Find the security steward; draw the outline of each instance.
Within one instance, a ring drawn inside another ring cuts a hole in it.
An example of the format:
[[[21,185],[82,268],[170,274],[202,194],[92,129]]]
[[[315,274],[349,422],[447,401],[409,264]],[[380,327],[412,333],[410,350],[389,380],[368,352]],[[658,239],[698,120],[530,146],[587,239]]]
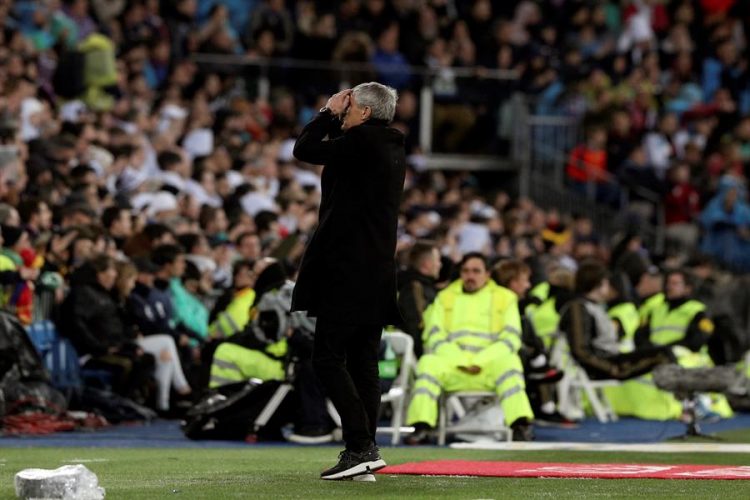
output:
[[[492,281],[484,255],[477,253],[466,253],[460,265],[460,278],[438,294],[437,298],[425,312],[423,337],[425,353],[419,360],[416,381],[407,417],[408,424],[415,426],[415,432],[405,440],[409,444],[418,444],[426,442],[438,419],[438,400],[443,391],[491,390],[497,393],[506,423],[513,429],[513,440],[532,440],[533,436],[531,424],[533,412],[525,390],[523,366],[518,353],[521,346],[521,324],[516,294]]]

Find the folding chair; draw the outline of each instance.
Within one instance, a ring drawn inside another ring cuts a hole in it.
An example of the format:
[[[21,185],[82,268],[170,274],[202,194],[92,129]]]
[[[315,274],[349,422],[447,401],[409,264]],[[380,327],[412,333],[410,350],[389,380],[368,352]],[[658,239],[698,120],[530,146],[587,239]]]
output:
[[[584,413],[583,408],[582,394],[585,394],[597,419],[602,423],[618,421],[618,417],[614,411],[604,391],[604,387],[619,386],[621,381],[613,379],[592,380],[572,356],[566,339],[560,332],[555,339],[550,358],[552,364],[561,368],[564,372],[564,378],[557,384],[558,394],[558,406],[561,413],[570,417],[582,417]]]
[[[512,441],[512,430],[504,424],[497,394],[490,391],[458,391],[442,394],[439,401],[438,444],[442,446],[446,444],[446,437],[448,433],[481,434],[487,434],[498,440]],[[492,405],[492,422],[471,422],[461,421],[476,405]]]
[[[390,346],[400,363],[398,374],[389,390],[381,396],[381,404],[390,404],[392,411],[391,425],[378,427],[376,432],[383,433],[390,433],[392,437],[391,444],[395,446],[400,442],[402,432],[408,432],[412,429],[403,426],[406,407],[408,400],[412,377],[416,367],[416,359],[413,349],[413,340],[411,336],[401,331],[389,331],[383,333],[382,337]]]

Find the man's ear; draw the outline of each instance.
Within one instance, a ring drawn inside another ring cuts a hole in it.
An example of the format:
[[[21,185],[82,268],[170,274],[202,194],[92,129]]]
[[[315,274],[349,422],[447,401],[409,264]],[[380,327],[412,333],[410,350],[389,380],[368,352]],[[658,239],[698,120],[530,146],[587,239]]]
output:
[[[372,110],[371,107],[367,106],[366,105],[363,109],[363,113],[362,117],[365,121],[370,119],[372,114]]]

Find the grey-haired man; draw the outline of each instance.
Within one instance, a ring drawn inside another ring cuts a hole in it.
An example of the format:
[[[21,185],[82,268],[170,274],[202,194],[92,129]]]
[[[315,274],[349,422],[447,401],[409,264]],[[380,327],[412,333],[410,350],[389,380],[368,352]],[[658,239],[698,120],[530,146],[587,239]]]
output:
[[[396,268],[395,257],[397,221],[405,173],[404,134],[389,125],[394,116],[397,98],[396,90],[371,81],[335,94],[301,133],[294,146],[294,154],[300,161],[325,165],[322,176],[322,195],[318,227],[308,243],[301,265],[293,299],[292,310],[302,310],[317,318],[313,358],[316,373],[341,417],[346,449],[341,453],[337,464],[320,475],[324,479],[375,479],[370,473],[386,466],[374,441],[380,397],[380,388],[377,362],[382,327],[400,321],[396,298]]]

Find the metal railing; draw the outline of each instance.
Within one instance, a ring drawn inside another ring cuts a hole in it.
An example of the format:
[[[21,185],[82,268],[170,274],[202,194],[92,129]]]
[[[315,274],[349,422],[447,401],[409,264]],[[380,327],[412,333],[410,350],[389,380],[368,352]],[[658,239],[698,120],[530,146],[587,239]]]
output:
[[[520,195],[528,197],[541,206],[547,208],[555,208],[568,213],[587,213],[600,231],[611,236],[624,229],[627,223],[627,210],[622,210],[597,202],[597,178],[606,183],[617,185],[620,191],[620,207],[628,207],[634,199],[643,200],[653,207],[654,221],[640,219],[638,229],[644,240],[655,252],[660,253],[664,250],[665,226],[663,201],[658,194],[638,186],[625,186],[612,174],[580,160],[571,160],[569,153],[582,139],[580,122],[575,117],[530,115],[527,107],[518,106],[518,124],[514,136],[513,156],[520,169],[519,177]],[[574,165],[584,170],[587,180],[584,194],[573,191],[566,183],[566,166],[575,161]]]
[[[339,89],[349,88],[352,81],[356,81],[364,75],[370,75],[374,72],[400,74],[407,73],[418,80],[420,89],[418,93],[419,107],[419,144],[422,151],[427,154],[433,152],[433,112],[436,100],[433,83],[436,78],[444,76],[447,70],[454,79],[471,79],[495,81],[516,81],[520,76],[517,71],[469,67],[436,68],[420,66],[390,65],[373,64],[360,62],[343,62],[327,60],[311,60],[287,58],[260,58],[243,55],[232,55],[197,53],[191,59],[197,64],[218,72],[229,72],[231,68],[253,69],[258,97],[266,100],[270,97],[274,78],[274,71],[281,72],[280,78],[285,84],[294,85],[299,83],[288,77],[296,71],[308,71],[318,76],[326,72]]]
[[[423,155],[424,168],[479,170],[505,170],[517,172],[519,193],[548,208],[554,207],[569,213],[587,212],[603,233],[612,235],[622,228],[622,213],[595,202],[596,184],[590,180],[583,196],[570,190],[566,185],[565,167],[568,162],[568,153],[581,139],[580,121],[574,117],[531,115],[526,96],[516,93],[497,100],[507,111],[504,122],[497,124],[497,134],[508,136],[511,148],[508,157],[435,154],[433,146],[433,130],[435,104],[438,100],[433,83],[448,70],[455,79],[468,78],[487,81],[506,82],[518,80],[518,72],[471,67],[437,68],[419,66],[381,65],[375,66],[369,63],[294,59],[290,58],[260,58],[241,55],[200,54],[193,55],[193,61],[209,70],[224,73],[235,72],[253,80],[258,97],[268,100],[275,84],[294,86],[299,83],[299,72],[310,72],[310,76],[325,81],[327,85],[340,89],[350,87],[352,82],[376,72],[400,74],[407,72],[418,82],[419,135],[418,142]],[[664,237],[663,210],[659,198],[650,199],[648,193],[639,191],[638,196],[654,203],[657,220],[655,225],[645,221],[641,227],[644,237],[658,250],[663,249]],[[623,201],[627,202],[632,196],[626,187]]]

